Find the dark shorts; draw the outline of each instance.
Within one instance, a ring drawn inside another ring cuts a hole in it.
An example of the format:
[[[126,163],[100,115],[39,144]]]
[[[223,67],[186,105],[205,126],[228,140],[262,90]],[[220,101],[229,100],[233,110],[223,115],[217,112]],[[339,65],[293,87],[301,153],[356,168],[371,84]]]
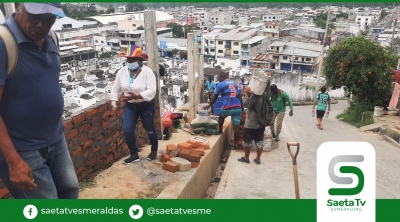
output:
[[[320,110],[316,110],[317,119],[318,118],[323,118],[325,114],[325,111]]]
[[[244,146],[247,147],[253,147],[253,140],[257,148],[262,148],[263,146],[264,137],[265,127],[260,128],[262,129],[251,129],[245,128],[244,133]]]

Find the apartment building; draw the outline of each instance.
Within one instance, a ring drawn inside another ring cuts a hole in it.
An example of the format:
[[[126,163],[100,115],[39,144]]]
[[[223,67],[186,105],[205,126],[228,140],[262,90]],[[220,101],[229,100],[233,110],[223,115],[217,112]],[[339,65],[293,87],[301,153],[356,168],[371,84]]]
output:
[[[283,21],[285,19],[285,15],[279,14],[265,14],[267,15],[263,15],[262,18],[263,21]]]

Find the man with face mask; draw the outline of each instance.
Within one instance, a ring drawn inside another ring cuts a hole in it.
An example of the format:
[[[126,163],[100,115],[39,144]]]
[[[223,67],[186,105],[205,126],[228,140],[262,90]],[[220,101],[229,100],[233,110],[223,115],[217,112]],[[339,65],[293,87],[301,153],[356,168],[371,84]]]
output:
[[[134,45],[128,46],[127,53],[121,53],[120,57],[126,57],[126,66],[121,68],[118,72],[111,91],[112,111],[112,115],[117,114],[117,103],[121,97],[121,101],[125,102],[123,121],[123,128],[126,142],[130,150],[131,156],[124,160],[123,164],[129,164],[140,161],[138,153],[138,149],[136,142],[135,131],[139,116],[148,135],[151,145],[151,151],[147,158],[149,161],[157,159],[158,143],[158,139],[154,121],[155,109],[156,78],[152,70],[143,64],[143,61],[147,61],[148,57],[145,53],[143,53],[141,48]]]
[[[60,199],[68,198],[77,199],[79,191],[79,185],[64,136],[62,119],[64,102],[59,82],[59,76],[61,70],[57,44],[51,37],[50,29],[56,21],[56,17],[65,17],[60,3],[20,3],[15,13],[3,24],[13,36],[17,45],[18,61],[13,72],[8,76],[8,56],[5,43],[0,38],[0,177],[14,198],[21,198],[38,199],[43,198]]]

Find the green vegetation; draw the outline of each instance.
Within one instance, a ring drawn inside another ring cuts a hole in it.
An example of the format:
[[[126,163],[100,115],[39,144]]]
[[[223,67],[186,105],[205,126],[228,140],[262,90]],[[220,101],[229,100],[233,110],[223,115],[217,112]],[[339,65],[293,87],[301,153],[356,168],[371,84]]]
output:
[[[314,17],[316,18],[313,20],[315,25],[320,28],[323,29],[327,28],[326,27],[327,13],[323,13]],[[335,29],[337,28],[333,25],[335,24],[329,24],[328,27],[328,31],[329,35],[331,33],[333,29]]]
[[[80,19],[86,17],[95,16],[101,14],[94,8],[96,7],[90,7],[86,10],[82,10],[82,11],[76,9],[72,10],[69,9],[65,7],[63,7],[63,10],[66,16],[75,19]]]
[[[373,115],[373,111],[365,111],[370,109],[371,108],[367,105],[361,103],[355,102],[350,102],[350,107],[348,108],[342,113],[335,117],[338,119],[342,119],[341,118],[346,122],[351,124],[359,128],[360,127],[372,124],[374,123]]]
[[[143,4],[139,3],[128,3],[126,6],[126,12],[129,12],[142,11],[146,8],[145,7]]]
[[[108,51],[110,52],[104,52],[98,57],[103,58],[109,58],[114,56],[117,55],[117,52],[113,51]]]
[[[144,29],[143,25],[142,25],[138,27],[137,30],[144,30]]]
[[[175,23],[169,23],[167,26],[167,27],[172,29],[172,31],[173,37],[178,38],[184,37],[188,35],[186,34],[192,32],[193,28],[191,26],[187,25],[182,26],[182,25]]]

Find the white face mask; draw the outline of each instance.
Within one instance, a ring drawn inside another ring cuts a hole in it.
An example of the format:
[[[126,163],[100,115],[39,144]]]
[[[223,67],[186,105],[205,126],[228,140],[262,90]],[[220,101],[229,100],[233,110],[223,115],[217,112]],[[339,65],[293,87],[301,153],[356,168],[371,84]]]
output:
[[[131,70],[137,70],[139,67],[139,63],[138,62],[135,62],[131,63],[127,63],[127,67]]]

